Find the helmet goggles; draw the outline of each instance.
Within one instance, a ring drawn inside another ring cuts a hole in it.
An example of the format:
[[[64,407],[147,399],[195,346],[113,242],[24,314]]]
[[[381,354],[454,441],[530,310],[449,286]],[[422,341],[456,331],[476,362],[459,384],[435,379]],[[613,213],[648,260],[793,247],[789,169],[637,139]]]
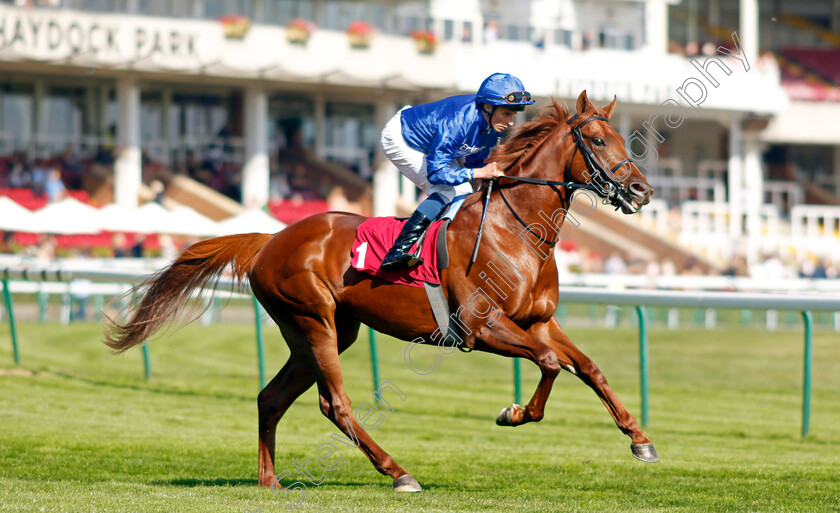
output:
[[[486,96],[485,98],[491,99],[502,100],[508,104],[517,105],[526,105],[532,103],[531,98],[531,93],[527,91],[515,91],[509,93],[504,96]],[[498,105],[502,105],[502,104],[494,102]]]

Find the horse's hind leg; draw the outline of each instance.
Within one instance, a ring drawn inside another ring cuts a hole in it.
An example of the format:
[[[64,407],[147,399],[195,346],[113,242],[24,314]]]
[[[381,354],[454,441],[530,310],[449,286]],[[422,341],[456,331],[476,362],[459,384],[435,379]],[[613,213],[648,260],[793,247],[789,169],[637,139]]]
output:
[[[339,364],[336,327],[323,318],[301,317],[296,319],[302,330],[306,333],[311,345],[312,354],[316,367],[321,412],[328,418],[348,437],[348,441],[352,443],[365,453],[378,472],[393,478],[392,488],[397,491],[421,491],[420,486],[412,476],[394,461],[391,456],[379,447],[354,418],[350,400],[344,388],[342,372]]]
[[[316,379],[313,367],[304,354],[293,350],[287,362],[281,370],[258,395],[259,425],[259,485],[269,487],[275,482],[275,445],[277,425],[280,419],[295,400],[315,383]]]
[[[258,395],[259,425],[259,485],[268,487],[275,486],[275,457],[276,429],[279,421],[295,400],[316,382],[316,371],[304,349],[305,339],[302,333],[278,317],[278,322],[291,351],[288,361],[281,370]],[[338,353],[342,352],[354,342],[358,334],[359,322],[353,319],[342,322],[338,340]]]
[[[620,430],[632,439],[631,449],[634,457],[647,462],[655,462],[659,459],[652,442],[639,428],[635,419],[627,410],[616,394],[608,384],[606,378],[594,362],[576,347],[555,320],[551,319],[548,323],[536,325],[530,330],[534,336],[548,344],[555,352],[562,366],[574,374],[595,391],[606,407]]]

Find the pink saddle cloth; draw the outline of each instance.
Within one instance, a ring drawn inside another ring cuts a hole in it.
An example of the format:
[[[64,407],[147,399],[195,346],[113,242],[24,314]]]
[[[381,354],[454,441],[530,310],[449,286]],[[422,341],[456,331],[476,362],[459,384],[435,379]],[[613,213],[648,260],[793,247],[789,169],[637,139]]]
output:
[[[445,220],[436,221],[430,225],[422,242],[420,255],[424,263],[405,271],[392,272],[380,269],[381,262],[400,233],[405,220],[397,219],[390,217],[373,217],[362,223],[356,230],[356,235],[351,252],[351,266],[356,269],[362,271],[390,282],[417,287],[422,287],[424,282],[435,284],[440,284],[440,273],[438,267],[438,235]],[[417,250],[415,245],[410,251]]]

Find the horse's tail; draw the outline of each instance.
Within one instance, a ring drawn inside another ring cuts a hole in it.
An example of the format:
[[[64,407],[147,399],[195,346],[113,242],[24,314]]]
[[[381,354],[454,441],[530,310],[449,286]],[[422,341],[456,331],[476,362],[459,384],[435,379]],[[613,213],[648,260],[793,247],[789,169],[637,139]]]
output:
[[[130,315],[130,319],[121,324],[114,319],[108,319],[104,343],[119,353],[146,341],[164,325],[175,317],[194,290],[208,283],[214,283],[230,263],[234,278],[241,282],[250,270],[255,256],[272,236],[267,234],[251,233],[213,238],[194,244],[187,249],[171,264],[132,289],[131,293],[140,290],[145,291],[141,303]]]

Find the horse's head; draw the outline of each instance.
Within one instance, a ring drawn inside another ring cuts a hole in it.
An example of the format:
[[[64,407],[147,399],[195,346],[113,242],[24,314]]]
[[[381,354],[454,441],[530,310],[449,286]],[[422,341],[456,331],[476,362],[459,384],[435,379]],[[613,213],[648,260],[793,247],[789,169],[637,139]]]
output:
[[[577,99],[576,114],[568,121],[576,147],[568,167],[566,179],[592,185],[600,196],[626,214],[636,213],[644,205],[649,203],[653,190],[640,170],[628,156],[623,137],[610,125],[609,120],[616,104],[616,99],[603,108],[596,107],[589,101],[585,89]]]

